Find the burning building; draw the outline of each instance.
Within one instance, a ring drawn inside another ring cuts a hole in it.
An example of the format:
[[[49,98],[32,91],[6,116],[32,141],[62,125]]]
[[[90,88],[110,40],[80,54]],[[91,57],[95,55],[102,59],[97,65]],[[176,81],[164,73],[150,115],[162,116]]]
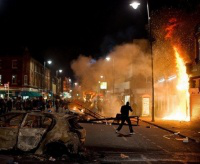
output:
[[[195,84],[196,81],[198,81],[199,73],[192,73],[192,69],[195,67],[198,67],[198,58],[199,46],[198,39],[199,35],[197,31],[195,32],[195,27],[199,21],[198,12],[193,11],[189,12],[183,11],[179,11],[170,9],[166,10],[158,11],[163,14],[156,13],[154,16],[153,23],[154,35],[157,39],[154,45],[155,83],[155,112],[156,116],[168,120],[179,120],[188,121],[192,119],[196,119],[200,113],[200,109],[198,105],[200,103],[198,87],[199,87],[198,82]],[[196,44],[194,44],[194,32],[196,35]],[[160,17],[162,16],[162,20]]]
[[[188,67],[188,73],[190,78],[189,83],[190,81],[190,100],[191,112],[190,112],[192,120],[193,119],[200,119],[200,24],[196,26],[195,33],[195,59],[192,63],[187,65]]]

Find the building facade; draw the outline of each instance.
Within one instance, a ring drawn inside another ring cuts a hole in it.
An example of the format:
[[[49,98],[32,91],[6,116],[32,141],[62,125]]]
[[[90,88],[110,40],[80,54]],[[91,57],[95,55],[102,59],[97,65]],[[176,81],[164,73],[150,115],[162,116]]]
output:
[[[18,97],[20,96],[24,98],[34,97],[43,96],[41,95],[45,93],[51,91],[50,84],[50,71],[48,68],[44,68],[43,64],[42,64],[33,58],[31,56],[27,48],[22,54],[12,55],[4,55],[3,57],[3,53],[0,57],[0,96],[3,97]]]
[[[190,104],[191,112],[190,114],[192,119],[200,119],[200,24],[196,27],[195,36],[195,61],[193,61],[193,63],[188,66],[188,71],[190,79]]]

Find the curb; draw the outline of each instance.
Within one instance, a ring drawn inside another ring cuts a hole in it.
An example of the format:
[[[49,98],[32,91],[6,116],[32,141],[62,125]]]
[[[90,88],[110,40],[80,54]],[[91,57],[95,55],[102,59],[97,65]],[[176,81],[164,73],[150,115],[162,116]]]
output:
[[[177,133],[175,131],[171,130],[156,124],[152,123],[151,122],[140,119],[139,120],[149,124],[155,126],[159,128],[167,131],[171,133]],[[199,141],[193,138],[187,136],[180,133],[178,135],[185,138],[187,137],[189,139],[197,143],[199,143]]]

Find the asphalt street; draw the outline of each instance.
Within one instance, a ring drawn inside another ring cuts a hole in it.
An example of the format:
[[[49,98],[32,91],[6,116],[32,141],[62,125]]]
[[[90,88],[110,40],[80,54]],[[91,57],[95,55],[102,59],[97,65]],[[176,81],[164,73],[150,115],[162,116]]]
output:
[[[200,163],[200,144],[187,139],[180,136],[148,124],[141,122],[139,126],[134,126],[135,135],[129,135],[129,129],[127,125],[123,127],[119,134],[115,133],[115,129],[117,128],[117,125],[107,124],[81,124],[86,129],[87,133],[86,141],[85,145],[88,150],[93,152],[97,152],[99,155],[97,160],[102,162],[109,163],[117,162],[121,161],[132,162],[163,163],[167,162],[174,163],[185,163],[189,162]]]

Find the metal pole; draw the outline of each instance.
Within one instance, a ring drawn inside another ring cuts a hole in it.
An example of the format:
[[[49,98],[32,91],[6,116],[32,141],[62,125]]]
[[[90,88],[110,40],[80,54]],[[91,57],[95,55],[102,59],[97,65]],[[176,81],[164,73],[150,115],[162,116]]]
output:
[[[56,70],[56,94],[58,94],[59,86],[58,85],[59,81],[58,76],[58,70]]]
[[[149,31],[149,35],[150,47],[151,51],[150,49],[151,53],[151,63],[152,77],[152,120],[150,121],[154,122],[155,120],[155,116],[154,101],[154,73],[153,68],[154,70],[153,59],[153,49],[152,45],[151,30],[151,23],[149,11],[149,5],[148,0],[147,1],[147,11],[148,17]]]
[[[9,81],[8,83],[8,100],[9,98]]]
[[[44,75],[43,80],[43,91],[45,91],[45,68],[46,62],[44,60],[44,70],[43,77]]]

